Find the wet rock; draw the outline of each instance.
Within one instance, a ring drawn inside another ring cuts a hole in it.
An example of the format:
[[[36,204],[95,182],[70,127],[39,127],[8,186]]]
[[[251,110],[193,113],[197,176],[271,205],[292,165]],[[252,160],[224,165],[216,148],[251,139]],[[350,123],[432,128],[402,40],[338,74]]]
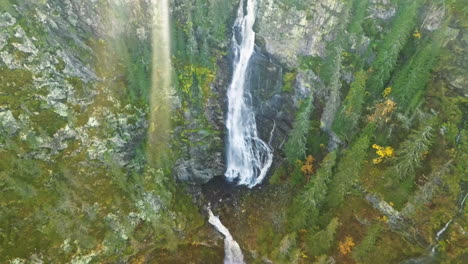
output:
[[[174,168],[174,175],[178,180],[190,183],[191,184],[204,184],[215,177],[224,175],[225,167],[222,152],[219,151],[223,148],[223,143],[220,137],[207,130],[199,129],[198,130],[189,132],[187,136],[189,144],[183,146],[182,158],[177,161]],[[191,125],[196,128],[201,126],[195,123]]]
[[[381,199],[375,195],[371,194],[367,194],[366,198],[373,206],[376,209],[384,215],[388,217],[390,225],[398,229],[400,225],[403,220],[403,218],[397,210],[396,210],[385,201]]]
[[[1,14],[0,15],[0,28],[8,27],[12,26],[16,24],[16,18],[13,17],[10,13],[6,12]]]
[[[19,126],[11,111],[9,110],[1,112],[0,113],[0,130],[5,132],[11,135],[17,132],[19,128]]]
[[[377,19],[384,20],[388,20],[393,17],[396,13],[396,7],[394,3],[391,2],[393,1],[387,0],[371,0],[370,3],[368,10],[369,13],[372,18]]]
[[[68,146],[67,140],[68,141],[76,137],[77,133],[67,125],[65,128],[61,129],[54,134],[53,137],[37,137],[38,146],[41,148],[45,148],[51,151],[47,154],[50,156],[57,155],[60,151],[65,150]],[[36,158],[47,160],[50,158],[44,155],[44,153],[36,153]]]
[[[433,256],[424,256],[422,257],[409,259],[401,262],[400,264],[434,264],[439,263],[437,259]]]
[[[283,83],[283,68],[279,63],[268,54],[258,50],[253,56],[251,60],[251,64],[248,70],[247,87],[251,92],[252,97],[251,100],[256,119],[259,137],[273,148],[275,153],[279,153],[282,147],[292,126],[296,109],[294,102],[300,100],[295,97],[295,93],[282,91]],[[274,158],[280,158],[277,154]]]
[[[210,157],[206,159],[201,158],[208,155],[204,152],[200,152],[197,150],[192,150],[190,154],[197,155],[196,158],[192,158],[187,160],[181,159],[178,160],[175,166],[175,175],[178,180],[192,184],[204,184],[210,181],[215,177],[223,175],[225,169],[223,161],[219,154],[214,157]],[[210,164],[209,167],[205,167],[204,164]]]
[[[408,240],[418,244],[422,247],[428,247],[430,244],[423,235],[420,234],[420,233],[412,223],[412,222],[403,216],[400,212],[395,209],[382,199],[376,194],[369,193],[361,187],[357,187],[365,196],[366,200],[370,202],[372,206],[382,214],[388,218],[387,222],[392,231],[397,232],[405,236]]]
[[[319,82],[319,78],[318,77],[313,71],[309,70],[299,70],[299,71],[296,77],[296,81],[294,86],[295,88],[294,103],[295,107],[299,107],[299,102],[304,99],[309,98],[307,97],[311,96],[314,84],[315,84]]]
[[[441,24],[445,17],[445,9],[444,5],[440,6],[431,5],[428,10],[425,17],[422,28],[423,28],[430,31],[434,31],[440,28]]]
[[[214,83],[210,85],[211,92],[216,95],[209,98],[202,110],[194,109],[189,109],[184,111],[184,119],[189,121],[182,126],[176,127],[175,130],[179,138],[186,138],[182,143],[182,156],[176,163],[173,170],[175,178],[180,181],[186,182],[194,186],[206,183],[216,177],[222,177],[225,171],[224,156],[224,143],[222,138],[225,129],[224,112],[226,109],[226,93],[230,76],[228,59],[222,59],[218,61],[218,69],[216,78]]]
[[[22,67],[22,63],[18,60],[14,58],[11,54],[5,51],[1,51],[3,52],[0,52],[0,57],[5,65],[10,69],[17,69]]]
[[[26,34],[23,29],[19,26],[16,27],[16,32],[14,35],[17,39],[21,39],[22,43],[13,42],[12,45],[17,49],[25,53],[29,53],[33,55],[35,55],[38,53],[38,49],[36,47],[32,42],[26,35]]]

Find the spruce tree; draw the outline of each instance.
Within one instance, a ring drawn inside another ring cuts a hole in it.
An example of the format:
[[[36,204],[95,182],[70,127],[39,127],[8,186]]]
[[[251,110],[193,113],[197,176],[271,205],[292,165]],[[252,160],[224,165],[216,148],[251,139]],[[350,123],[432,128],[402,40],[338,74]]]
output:
[[[311,235],[307,237],[306,242],[306,249],[310,255],[317,256],[328,253],[333,245],[335,238],[336,231],[340,224],[338,218],[334,217],[329,223],[326,228]]]
[[[332,170],[336,161],[336,152],[330,152],[322,161],[320,169],[312,176],[312,180],[307,184],[305,190],[295,197],[289,211],[290,226],[292,230],[298,230],[304,228],[308,225],[314,225],[319,215],[320,209],[325,201],[328,187],[332,174]]]
[[[400,52],[407,42],[409,37],[415,26],[416,19],[418,15],[418,11],[424,0],[416,0],[412,1],[401,1],[400,11],[396,18],[395,18],[390,31],[381,42],[377,50],[377,56],[371,67],[373,72],[369,79],[368,86],[369,91],[374,99],[378,97],[382,91],[385,85],[389,80],[399,57]]]
[[[294,120],[293,128],[285,145],[285,151],[286,157],[290,163],[294,163],[298,160],[304,159],[306,151],[306,137],[308,132],[311,125],[311,121],[310,117],[313,111],[313,96],[307,99],[301,109],[297,115],[295,122]]]
[[[365,87],[367,78],[367,74],[363,71],[360,71],[355,74],[355,79],[351,85],[350,89],[344,101],[342,106],[335,119],[332,127],[334,132],[342,139],[350,139],[355,134],[354,131],[356,130],[362,110],[363,105],[365,100]]]
[[[373,252],[377,241],[381,232],[382,232],[382,227],[377,223],[372,225],[368,228],[368,229],[366,234],[361,242],[353,249],[352,254],[352,258],[358,263],[363,263],[366,259],[367,256]]]
[[[420,167],[424,158],[433,142],[434,131],[434,127],[437,122],[437,117],[432,117],[422,123],[416,130],[411,133],[405,141],[401,144],[400,148],[397,152],[396,164],[394,165],[394,169],[398,174],[402,178],[410,176],[414,177],[415,170]]]
[[[420,49],[402,69],[397,75],[391,86],[392,88],[392,96],[398,104],[399,111],[405,114],[411,114],[419,105],[425,91],[426,85],[430,78],[432,69],[433,69],[439,55],[444,31],[443,29],[440,29],[433,38],[427,38]]]
[[[350,148],[345,151],[343,156],[337,166],[337,171],[333,178],[332,184],[328,193],[327,200],[329,208],[337,207],[344,201],[344,197],[351,188],[354,181],[358,179],[361,171],[362,165],[367,156],[367,151],[370,146],[372,138],[376,128],[375,123],[369,123],[363,130],[357,140],[352,144]]]

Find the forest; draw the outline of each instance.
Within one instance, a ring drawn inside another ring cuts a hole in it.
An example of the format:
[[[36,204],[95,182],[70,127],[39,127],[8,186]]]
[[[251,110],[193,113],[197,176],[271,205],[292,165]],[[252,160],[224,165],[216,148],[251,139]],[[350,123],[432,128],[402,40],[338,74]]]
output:
[[[468,213],[465,205],[468,194],[468,116],[468,0],[39,0],[0,0],[0,263],[20,264],[27,263],[125,263],[268,264],[399,263],[403,264],[468,263]]]

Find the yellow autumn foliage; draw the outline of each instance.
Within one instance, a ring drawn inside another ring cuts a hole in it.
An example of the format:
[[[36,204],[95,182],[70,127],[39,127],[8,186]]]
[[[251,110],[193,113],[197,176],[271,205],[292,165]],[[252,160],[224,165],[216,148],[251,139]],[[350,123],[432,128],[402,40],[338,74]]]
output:
[[[304,163],[301,168],[301,172],[306,176],[310,176],[313,172],[314,171],[313,164],[314,160],[315,160],[313,156],[311,155],[309,155]]]
[[[386,88],[385,88],[382,94],[383,97],[385,98],[389,96],[390,95],[392,91],[392,87],[388,87]]]
[[[373,163],[376,164],[378,164],[382,162],[385,158],[389,158],[394,156],[394,150],[393,148],[389,146],[385,147],[380,146],[376,144],[373,144],[372,148],[376,149],[376,154],[380,157],[373,159]]]
[[[368,116],[368,120],[371,122],[382,120],[386,122],[390,121],[389,115],[396,109],[397,105],[393,100],[389,99],[388,99],[383,102],[376,104],[374,113],[372,115]]]
[[[344,255],[348,255],[351,251],[355,244],[352,237],[350,236],[346,236],[344,241],[340,241],[339,243],[339,247],[338,248],[341,254]]]

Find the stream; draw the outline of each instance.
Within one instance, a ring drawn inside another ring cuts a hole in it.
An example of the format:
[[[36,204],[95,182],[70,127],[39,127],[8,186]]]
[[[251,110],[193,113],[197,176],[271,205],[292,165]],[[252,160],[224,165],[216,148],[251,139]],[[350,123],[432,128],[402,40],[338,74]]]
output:
[[[444,234],[446,232],[450,225],[454,220],[463,210],[465,202],[468,196],[468,193],[467,193],[460,202],[458,211],[436,234],[436,242],[439,242]],[[437,244],[431,247],[431,254],[432,256],[435,255],[438,246]]]
[[[439,263],[437,257],[436,252],[437,254],[438,243],[442,238],[442,237],[457,217],[459,217],[462,212],[463,212],[465,203],[468,196],[468,193],[466,193],[461,200],[458,206],[458,209],[453,217],[447,221],[445,225],[439,230],[436,233],[435,239],[436,243],[436,244],[431,247],[430,248],[429,253],[421,257],[415,258],[414,258],[401,262],[401,264],[432,264]]]
[[[210,208],[207,209],[209,216],[209,223],[215,227],[218,231],[224,235],[224,245],[225,251],[224,264],[244,264],[244,257],[240,248],[238,244],[233,238],[228,229],[223,225],[218,217],[213,214]]]

